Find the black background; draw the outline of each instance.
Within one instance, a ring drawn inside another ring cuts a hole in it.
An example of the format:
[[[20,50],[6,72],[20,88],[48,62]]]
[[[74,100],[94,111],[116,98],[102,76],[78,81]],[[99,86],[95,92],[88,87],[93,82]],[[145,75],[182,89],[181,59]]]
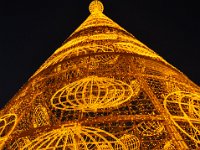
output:
[[[55,1],[14,1],[2,0],[0,3],[0,83],[0,109],[7,102],[39,67],[62,43],[87,17],[89,15],[88,6],[91,0]],[[105,8],[104,13],[135,36],[138,39],[156,52],[169,62],[180,70],[199,86],[200,84],[199,54],[200,32],[200,15],[198,5],[194,1],[178,0],[108,0],[102,0]]]

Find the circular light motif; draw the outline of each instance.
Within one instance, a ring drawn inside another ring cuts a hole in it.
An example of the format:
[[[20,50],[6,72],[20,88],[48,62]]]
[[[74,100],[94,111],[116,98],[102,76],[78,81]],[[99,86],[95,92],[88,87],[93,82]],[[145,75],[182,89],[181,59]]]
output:
[[[167,111],[170,115],[171,118],[174,123],[180,130],[182,132],[192,139],[194,141],[197,143],[200,143],[200,120],[199,122],[200,116],[200,95],[188,92],[182,91],[179,91],[168,94],[165,98],[164,103],[164,106]],[[179,123],[180,121],[186,123]]]
[[[89,8],[90,13],[101,12],[103,12],[104,8],[103,4],[98,0],[94,0],[90,3]]]
[[[45,125],[49,125],[50,124],[50,120],[47,110],[44,106],[40,105],[38,105],[35,109],[33,113],[33,119],[32,117],[33,127],[35,128],[40,127]]]
[[[119,140],[123,143],[128,150],[139,150],[140,148],[140,143],[139,139],[135,136],[130,134],[124,134]]]
[[[123,150],[127,150],[126,149],[122,142],[119,141],[116,137],[109,133],[103,130],[96,128],[84,126],[82,126],[78,124],[71,124],[69,125],[65,125],[58,129],[53,130],[49,132],[45,133],[39,137],[35,139],[30,143],[23,147],[23,149],[57,149],[78,150],[105,150],[105,147],[110,150],[114,150],[116,144],[120,145]]]
[[[58,109],[67,110],[80,110],[84,112],[87,111],[92,111],[94,112],[98,110],[96,109],[102,109],[106,108],[117,107],[123,103],[128,101],[133,96],[137,95],[139,91],[139,83],[138,85],[136,81],[131,86],[121,81],[104,77],[90,76],[82,79],[69,84],[56,92],[53,96],[51,100],[51,102],[52,106]]]

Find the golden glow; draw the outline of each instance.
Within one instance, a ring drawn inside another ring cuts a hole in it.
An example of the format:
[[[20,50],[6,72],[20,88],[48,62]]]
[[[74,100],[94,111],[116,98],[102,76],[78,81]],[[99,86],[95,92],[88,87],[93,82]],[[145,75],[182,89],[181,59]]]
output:
[[[4,143],[7,139],[10,134],[14,128],[16,124],[16,122],[17,116],[14,114],[7,114],[3,116],[0,118],[0,149]]]
[[[176,150],[176,149],[174,145],[172,140],[168,141],[167,140],[164,146],[164,150]]]
[[[73,110],[92,111],[97,111],[97,109],[108,108],[113,107],[117,107],[127,101],[133,96],[137,95],[139,90],[139,86],[136,81],[135,83],[134,81],[133,88],[129,85],[121,81],[107,78],[104,77],[90,76],[89,77],[82,79],[72,83],[57,91],[53,96],[51,100],[51,104],[56,108],[66,110]]]
[[[23,138],[16,139],[16,141],[8,148],[11,150],[16,150],[23,147],[28,144],[30,143],[30,141],[27,137],[23,137]]]
[[[49,116],[47,111],[46,108],[41,105],[38,105],[35,109],[33,116],[33,124],[34,128],[41,127],[39,126],[49,125]]]
[[[103,12],[104,8],[103,4],[98,0],[95,0],[91,2],[89,6],[89,9],[90,13],[96,13]]]
[[[122,142],[119,141],[116,137],[109,133],[105,131],[101,130],[97,128],[82,126],[78,124],[68,124],[70,125],[65,125],[58,129],[53,130],[49,132],[43,134],[22,148],[24,149],[28,148],[29,149],[39,150],[40,149],[59,149],[82,150],[101,150],[101,149],[106,147],[106,149],[113,150],[114,150],[117,144],[119,148],[120,148],[124,150],[127,150],[126,149]]]
[[[139,150],[140,148],[140,143],[139,139],[135,136],[130,134],[127,134],[123,135],[120,139],[120,141],[126,146],[127,150]]]
[[[167,96],[164,102],[164,105],[166,109],[171,116],[172,119],[174,123],[180,130],[197,143],[200,143],[200,100],[200,95],[188,92],[180,91],[176,91],[178,92],[171,93]],[[179,121],[182,120],[187,123],[185,125],[179,125]],[[169,108],[173,106],[177,106],[177,108],[173,111],[169,110],[171,109]]]
[[[54,52],[54,54],[36,71],[32,78],[42,71],[46,70],[47,68],[64,60],[73,57],[90,54],[97,53],[106,53],[113,52],[126,53],[137,54],[156,59],[158,59],[166,63],[167,62],[152,50],[142,43],[135,38],[128,32],[102,13],[103,11],[103,5],[99,0],[95,0],[90,3],[89,9],[91,14],[69,38],[70,39]],[[83,32],[82,34],[78,33],[87,29],[94,28],[98,28],[94,31],[96,32],[90,31],[86,33]],[[74,37],[76,38],[70,38],[77,33],[81,35]],[[103,44],[99,44],[99,41],[101,41],[104,40]],[[97,29],[103,27],[106,29]]]
[[[144,136],[152,136],[157,135],[163,132],[164,128],[164,126],[158,122],[150,121],[146,122],[142,122],[138,124],[137,128],[140,134],[142,134]]]
[[[189,80],[184,74],[168,63],[161,57],[112,20],[103,14],[104,6],[99,0],[93,0],[89,7],[90,15],[69,37],[35,73],[29,80],[0,112],[0,149],[4,150],[14,150],[23,149],[27,150],[40,149],[95,150],[181,150],[200,149],[200,91],[199,87]]]

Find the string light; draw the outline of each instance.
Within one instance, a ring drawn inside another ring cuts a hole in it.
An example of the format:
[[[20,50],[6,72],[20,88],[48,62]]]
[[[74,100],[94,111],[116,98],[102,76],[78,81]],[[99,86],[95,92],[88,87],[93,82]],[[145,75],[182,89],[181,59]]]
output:
[[[89,7],[90,15],[69,37],[53,54],[34,74],[22,88],[0,112],[0,149],[10,149],[14,150],[21,149],[27,150],[34,149],[56,149],[91,150],[145,150],[149,149],[170,150],[200,149],[200,94],[199,87],[192,82],[182,73],[145,45],[139,41],[131,34],[105,15],[103,14],[104,6],[99,0],[93,0]]]

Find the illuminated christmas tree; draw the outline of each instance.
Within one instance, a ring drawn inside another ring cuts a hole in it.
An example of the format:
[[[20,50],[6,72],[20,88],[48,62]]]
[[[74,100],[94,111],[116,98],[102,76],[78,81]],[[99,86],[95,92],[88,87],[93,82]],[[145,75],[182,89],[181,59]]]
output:
[[[182,73],[145,45],[139,41],[131,34],[103,14],[103,5],[99,0],[93,0],[89,7],[90,15],[81,25],[53,54],[35,73],[20,90],[0,112],[0,149],[9,149],[13,150],[22,149],[41,149],[83,150],[144,150],[149,149],[162,150],[173,150],[198,149],[200,146],[200,92],[199,87],[192,82]]]

